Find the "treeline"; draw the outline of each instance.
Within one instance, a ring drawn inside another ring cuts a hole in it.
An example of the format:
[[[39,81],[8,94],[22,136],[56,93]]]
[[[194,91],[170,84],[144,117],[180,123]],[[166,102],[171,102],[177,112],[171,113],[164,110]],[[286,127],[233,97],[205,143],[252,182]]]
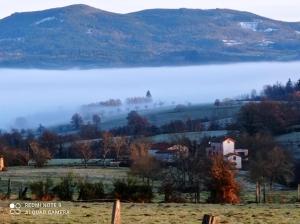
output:
[[[257,94],[256,90],[254,90],[249,94],[247,94],[241,97],[243,100],[260,101],[264,100],[279,101],[299,101],[300,99],[300,79],[297,81],[293,81],[290,79],[284,84],[278,82],[272,85],[265,85],[263,89],[260,94]]]
[[[291,81],[291,79],[289,79],[285,85],[280,83],[277,83],[273,85],[268,85],[264,87],[262,94],[262,98],[266,98],[268,100],[287,101],[292,101],[294,100],[299,101],[300,99],[300,79],[296,82]]]
[[[130,105],[148,104],[152,102],[152,100],[153,102],[151,93],[149,90],[145,93],[147,94],[143,97],[143,96],[130,97],[125,99],[125,104]],[[123,103],[121,99],[108,99],[110,100],[102,101],[95,103],[88,104],[83,106],[83,108],[90,108],[102,106],[103,107],[120,107],[124,104]]]
[[[258,103],[249,103],[243,106],[240,111],[237,118],[236,127],[239,130],[253,134],[261,132],[266,132],[271,134],[276,135],[288,132],[292,130],[295,126],[300,124],[300,103],[296,102],[289,102],[267,101],[263,101]]]
[[[208,118],[197,119],[175,120],[160,126],[153,125],[145,116],[143,116],[136,111],[130,111],[127,116],[127,124],[121,127],[114,128],[109,131],[116,136],[120,135],[125,136],[141,135],[148,136],[170,133],[197,132],[208,130],[219,130],[225,128],[215,120],[211,120]],[[72,117],[70,125],[71,125],[72,130],[78,131],[78,135],[83,139],[92,139],[98,137],[101,129],[101,119],[99,115],[95,114],[93,117],[92,122],[85,123],[80,115],[76,113]]]
[[[185,120],[174,120],[160,126],[156,126],[150,123],[147,118],[141,115],[137,111],[133,111],[128,114],[127,119],[127,125],[120,127],[112,129],[111,132],[115,135],[131,135],[129,136],[135,135],[140,136],[142,135],[147,136],[151,136],[160,134],[175,133],[194,132],[198,132],[208,130],[219,130],[223,128],[217,121],[206,118],[200,119],[191,119],[189,118]]]

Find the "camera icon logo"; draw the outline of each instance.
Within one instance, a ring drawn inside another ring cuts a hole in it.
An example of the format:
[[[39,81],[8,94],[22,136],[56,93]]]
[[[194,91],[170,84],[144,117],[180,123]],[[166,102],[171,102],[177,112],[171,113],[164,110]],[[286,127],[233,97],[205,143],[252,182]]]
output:
[[[19,203],[12,203],[9,205],[10,209],[10,214],[13,215],[20,215],[21,213],[21,204]]]

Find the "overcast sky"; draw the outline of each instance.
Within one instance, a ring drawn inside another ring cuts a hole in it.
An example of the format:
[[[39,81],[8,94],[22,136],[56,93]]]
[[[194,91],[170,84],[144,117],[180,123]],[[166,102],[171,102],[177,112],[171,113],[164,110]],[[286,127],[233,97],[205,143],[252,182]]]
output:
[[[199,8],[203,9],[212,8],[228,8],[252,12],[257,14],[275,19],[289,21],[300,21],[300,0],[0,0],[0,18],[6,17],[15,12],[32,11],[81,3],[96,7],[104,10],[123,13],[152,8]]]

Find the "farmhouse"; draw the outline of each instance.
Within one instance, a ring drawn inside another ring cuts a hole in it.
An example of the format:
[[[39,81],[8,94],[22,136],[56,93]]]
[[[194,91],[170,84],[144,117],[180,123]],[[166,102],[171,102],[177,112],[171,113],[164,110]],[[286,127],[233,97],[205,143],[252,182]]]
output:
[[[188,156],[189,151],[188,147],[181,145],[177,144],[177,145],[170,146],[169,144],[159,143],[158,144],[154,144],[150,150],[149,149],[149,154],[158,160],[171,163],[175,161],[179,156]]]
[[[216,155],[221,155],[227,160],[233,163],[234,164],[236,169],[242,169],[243,167],[243,162],[246,162],[248,159],[248,149],[235,149],[235,140],[231,138],[226,138],[219,142],[209,142],[210,146],[206,149],[206,151],[209,156]]]

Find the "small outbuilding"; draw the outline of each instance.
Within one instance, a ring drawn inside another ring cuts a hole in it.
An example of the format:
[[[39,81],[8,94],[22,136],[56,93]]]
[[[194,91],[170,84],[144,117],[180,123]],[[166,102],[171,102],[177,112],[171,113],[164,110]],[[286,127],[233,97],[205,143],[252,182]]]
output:
[[[236,169],[242,169],[242,157],[235,153],[231,153],[224,156],[224,157],[234,165]]]

